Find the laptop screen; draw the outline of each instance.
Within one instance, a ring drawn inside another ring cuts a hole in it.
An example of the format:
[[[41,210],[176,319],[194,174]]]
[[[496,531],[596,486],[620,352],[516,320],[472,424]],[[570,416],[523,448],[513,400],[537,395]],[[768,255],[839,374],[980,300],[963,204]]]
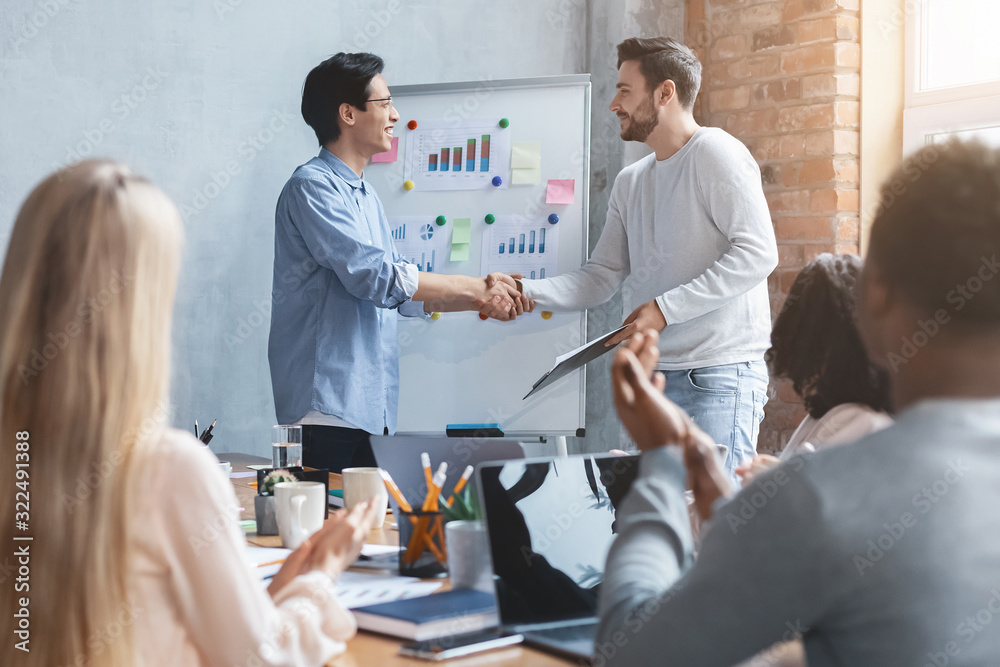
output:
[[[638,456],[585,456],[510,461],[483,465],[480,470],[480,488],[488,528],[500,620],[504,627],[596,616],[597,595],[602,581],[607,554],[615,535],[615,514],[638,471]]]

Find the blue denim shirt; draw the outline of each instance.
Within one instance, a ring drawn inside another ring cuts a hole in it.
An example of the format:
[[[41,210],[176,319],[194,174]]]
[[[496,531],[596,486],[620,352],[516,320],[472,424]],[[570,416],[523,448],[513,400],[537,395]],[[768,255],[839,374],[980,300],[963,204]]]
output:
[[[410,301],[418,285],[417,267],[404,261],[395,251],[384,209],[372,186],[326,149],[321,149],[319,155],[296,169],[279,196],[276,209],[274,267],[271,320],[268,353],[277,420],[281,423],[294,423],[312,409],[344,420],[370,433],[396,430],[399,376],[396,308],[404,315],[423,314],[422,304]]]

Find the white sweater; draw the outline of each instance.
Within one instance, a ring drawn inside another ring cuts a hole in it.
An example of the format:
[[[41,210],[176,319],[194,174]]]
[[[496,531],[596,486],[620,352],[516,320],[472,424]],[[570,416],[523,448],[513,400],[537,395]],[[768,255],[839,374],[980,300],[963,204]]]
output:
[[[775,237],[756,162],[743,144],[719,128],[701,128],[678,153],[660,162],[652,154],[621,171],[614,184],[604,229],[589,261],[576,271],[546,280],[523,280],[525,294],[540,306],[551,310],[577,310],[597,306],[609,300],[625,282],[624,296],[627,313],[655,298],[668,325],[660,336],[661,370],[679,370],[761,359],[770,343],[771,322],[766,278],[778,263]]]
[[[344,642],[357,631],[353,615],[338,603],[332,578],[319,571],[294,578],[273,601],[245,561],[246,539],[237,522],[239,513],[235,492],[212,455],[189,434],[169,429],[157,447],[137,467],[139,496],[133,499],[136,515],[129,535],[133,555],[128,600],[134,622],[135,642],[138,658],[134,664],[187,667],[215,665],[321,665],[345,649]]]

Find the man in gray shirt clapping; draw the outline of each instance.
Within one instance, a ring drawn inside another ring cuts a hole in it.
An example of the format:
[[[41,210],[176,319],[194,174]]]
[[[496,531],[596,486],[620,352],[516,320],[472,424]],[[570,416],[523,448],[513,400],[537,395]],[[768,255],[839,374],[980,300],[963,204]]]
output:
[[[712,440],[662,394],[663,379],[653,373],[656,363],[655,330],[635,339],[614,359],[613,382],[619,415],[643,451],[639,477],[618,512],[619,535],[609,556],[599,606],[601,621],[595,652],[598,665],[732,665],[797,632],[801,633],[810,667],[879,665],[996,665],[1000,660],[1000,280],[1000,152],[973,142],[928,146],[906,162],[883,188],[883,205],[872,227],[870,248],[861,283],[859,325],[872,358],[892,371],[894,402],[899,411],[895,425],[853,443],[797,457],[759,477],[729,501],[727,480],[712,456]],[[684,495],[686,477],[694,491],[699,512],[710,521],[695,562]]]

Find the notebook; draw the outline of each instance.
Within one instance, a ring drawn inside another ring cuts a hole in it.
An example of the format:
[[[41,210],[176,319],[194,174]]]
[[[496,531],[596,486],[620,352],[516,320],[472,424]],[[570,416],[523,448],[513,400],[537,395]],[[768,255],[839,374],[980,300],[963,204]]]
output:
[[[470,589],[464,589],[356,608],[352,610],[360,629],[418,641],[479,630],[497,625],[497,611],[493,595]]]

